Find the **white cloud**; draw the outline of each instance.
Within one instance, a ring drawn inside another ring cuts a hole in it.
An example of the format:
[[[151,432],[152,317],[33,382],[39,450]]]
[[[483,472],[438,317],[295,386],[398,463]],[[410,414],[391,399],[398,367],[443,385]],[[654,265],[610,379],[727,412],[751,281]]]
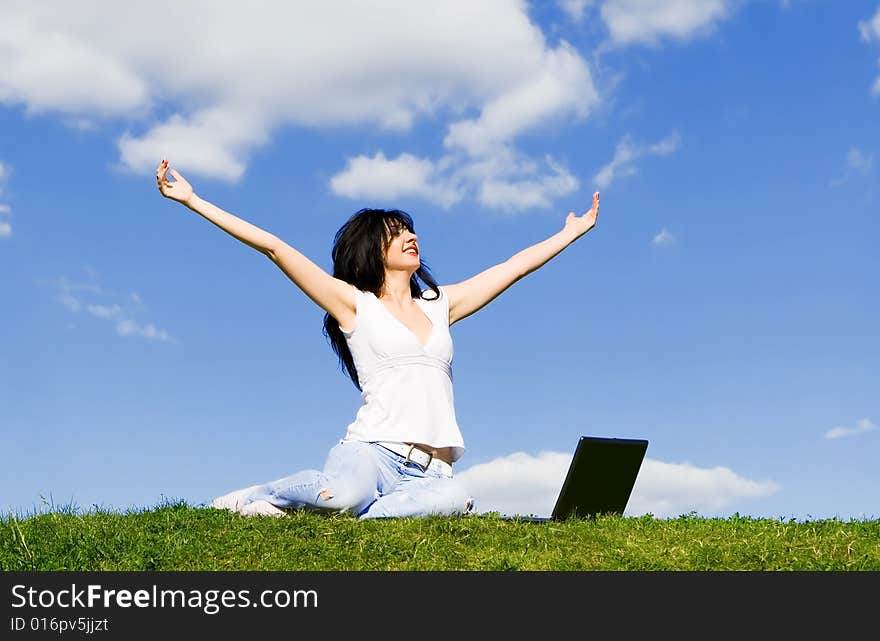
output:
[[[8,103],[23,103],[29,113],[56,111],[71,113],[95,113],[108,116],[123,115],[144,104],[148,97],[147,87],[134,69],[118,56],[106,55],[100,44],[114,32],[94,20],[94,30],[88,28],[88,19],[99,15],[100,3],[80,2],[84,14],[78,18],[63,6],[55,15],[50,4],[37,2],[4,7],[3,25],[0,29],[0,50],[3,54],[4,68],[0,75],[0,99]],[[88,38],[90,30],[95,38]]]
[[[598,95],[592,84],[590,74],[584,62],[573,48],[564,43],[557,49],[542,52],[540,60],[533,63],[533,72],[484,106],[479,118],[460,121],[452,124],[443,143],[449,148],[460,148],[473,156],[485,156],[520,133],[549,119],[568,115],[584,118],[598,102]]]
[[[170,340],[168,333],[164,330],[158,329],[152,324],[142,325],[131,319],[120,320],[116,325],[116,330],[122,336],[128,336],[133,335],[140,336],[151,339],[166,341]]]
[[[93,127],[95,121],[107,117],[116,130],[120,168],[147,175],[164,156],[182,172],[234,181],[245,173],[249,156],[282,127],[320,128],[350,126],[385,130],[391,135],[407,131],[420,119],[446,130],[445,151],[425,160],[408,153],[384,162],[386,194],[395,188],[445,203],[459,197],[458,185],[437,183],[436,171],[456,172],[443,164],[451,161],[467,172],[467,162],[513,143],[517,136],[565,119],[586,117],[599,100],[588,67],[577,51],[565,42],[549,47],[540,28],[531,22],[523,0],[451,0],[440,4],[392,0],[376,3],[325,2],[301,3],[267,0],[242,10],[239,2],[212,3],[209,11],[197,0],[155,0],[148,11],[132,12],[127,5],[107,0],[54,3],[43,0],[6,6],[0,28],[0,103],[24,105],[27,111],[57,114],[73,126]],[[559,191],[558,172],[551,171],[522,184],[511,179],[501,186],[528,190],[528,202],[541,203]],[[337,189],[359,190],[354,175],[339,179]],[[485,202],[508,202],[510,196],[489,196]],[[499,185],[489,182],[486,192],[496,194]],[[377,152],[356,158],[377,161]],[[395,175],[404,184],[393,186]]]
[[[872,170],[874,157],[874,153],[866,153],[857,148],[849,148],[847,155],[847,166],[863,174],[868,174]]]
[[[676,239],[674,235],[664,228],[654,236],[652,240],[652,244],[663,247],[671,245],[675,243]]]
[[[70,311],[77,312],[82,309],[82,305],[80,301],[68,291],[60,291],[57,296],[57,300]]]
[[[864,21],[860,21],[858,24],[858,29],[863,41],[867,42],[876,41],[880,41],[880,8],[879,6],[874,15],[871,19]]]
[[[348,160],[347,167],[331,179],[330,185],[334,193],[351,198],[394,199],[407,196],[425,199],[446,208],[467,197],[473,198],[487,207],[510,211],[520,211],[535,207],[548,208],[553,199],[567,194],[578,188],[579,182],[566,168],[547,155],[542,164],[509,147],[498,147],[491,155],[479,157],[463,157],[452,154],[443,155],[438,161],[403,154],[390,161],[381,151],[372,157],[360,156]]]
[[[858,421],[855,427],[836,426],[829,430],[824,434],[824,438],[829,439],[836,439],[854,436],[878,429],[869,419],[865,418]]]
[[[578,188],[579,182],[563,165],[547,154],[541,162],[518,152],[509,145],[496,149],[492,154],[468,159],[458,171],[457,175],[466,186],[475,192],[475,198],[482,204],[488,207],[517,211],[535,207],[549,207],[553,199],[567,194]]]
[[[155,166],[161,158],[173,159],[173,164],[193,173],[235,181],[243,175],[246,166],[244,160],[250,147],[264,142],[267,138],[261,124],[243,110],[238,113],[224,106],[198,112],[190,117],[172,115],[167,122],[156,125],[148,132],[139,138],[126,132],[117,139],[123,165],[135,171]]]
[[[667,37],[683,41],[695,36],[711,31],[715,25],[728,15],[733,4],[732,0],[606,0],[602,5],[600,10],[602,18],[609,30],[611,40],[614,44],[627,45],[636,43],[647,44],[656,44],[663,38]]]
[[[779,491],[779,485],[770,481],[753,481],[740,476],[725,467],[701,468],[688,464],[667,463],[645,458],[642,465],[625,512],[627,516],[649,514],[662,518],[695,512],[705,515],[717,513],[739,501],[762,498]],[[475,509],[479,512],[498,512],[505,514],[548,516],[552,510],[571,461],[571,453],[543,452],[536,456],[519,452],[457,472],[457,476],[475,498]]]
[[[835,178],[830,181],[831,186],[838,186],[847,182],[850,177],[854,174],[869,175],[873,169],[874,156],[873,152],[867,152],[852,146],[847,152],[843,174],[839,178]]]
[[[593,4],[593,0],[558,0],[558,4],[560,7],[570,18],[576,22],[581,22],[584,15],[585,9]]]
[[[580,182],[549,155],[540,163],[515,150],[510,143],[518,134],[547,120],[567,115],[583,118],[599,100],[586,66],[571,47],[563,43],[557,50],[545,52],[537,66],[539,71],[485,105],[478,118],[461,120],[450,125],[444,144],[449,151],[436,160],[421,158],[405,153],[390,161],[380,150],[372,157],[362,155],[348,160],[348,167],[331,179],[330,185],[334,193],[352,198],[396,198],[402,196],[414,196],[448,207],[467,197],[474,198],[486,207],[511,211],[549,207],[553,199],[576,190]]]
[[[78,312],[86,306],[80,300],[75,293],[80,292],[89,292],[94,295],[103,296],[104,292],[99,286],[92,283],[78,283],[69,281],[66,277],[61,277],[54,282],[53,285],[57,292],[55,299],[70,311],[74,312]]]
[[[331,178],[330,185],[334,193],[351,198],[362,199],[396,199],[409,196],[425,199],[447,207],[459,201],[463,195],[448,176],[444,176],[442,168],[429,159],[421,159],[409,154],[405,153],[392,160],[387,159],[381,151],[372,157],[360,156],[349,159],[346,169]]]
[[[774,481],[756,481],[745,478],[722,466],[702,468],[686,463],[669,463],[646,459],[639,474],[628,509],[634,514],[653,514],[657,516],[674,516],[694,512],[705,515],[722,513],[724,509],[739,501],[762,498],[774,494],[782,488]]]
[[[10,206],[4,203],[0,203],[0,238],[8,238],[12,236],[13,231],[11,221],[2,217],[7,217],[11,218],[12,211]],[[2,194],[4,189],[4,184],[8,179],[11,173],[8,166],[0,161],[0,194]]]
[[[659,156],[668,155],[677,150],[680,145],[680,136],[676,131],[659,142],[651,145],[641,146],[635,145],[629,136],[625,136],[616,146],[613,159],[599,170],[593,180],[597,187],[604,189],[611,185],[615,179],[635,174],[638,170],[633,163],[640,158],[646,156]]]
[[[100,318],[111,318],[117,316],[122,312],[122,308],[118,305],[104,306],[106,305],[96,305],[87,305],[86,309],[93,315]]]
[[[142,324],[132,318],[143,305],[141,297],[132,291],[126,298],[106,291],[96,283],[86,283],[72,282],[63,276],[52,283],[56,291],[56,300],[70,312],[77,313],[84,310],[96,318],[115,321],[115,329],[120,336],[140,336],[146,338],[165,341],[173,340],[166,331],[151,324]],[[81,299],[85,296],[95,298],[106,298],[124,299],[123,303],[85,302]],[[96,272],[93,268],[87,266],[86,270],[93,278]]]
[[[565,169],[554,163],[549,157],[546,161],[553,167],[554,173],[543,175],[535,179],[515,180],[509,180],[504,177],[483,182],[480,186],[478,201],[488,207],[509,210],[522,210],[535,207],[544,208],[549,208],[554,198],[574,191],[579,186],[579,181]]]
[[[495,511],[505,514],[548,516],[552,510],[571,461],[571,453],[543,452],[535,456],[519,452],[456,472],[456,477],[467,487],[469,492],[475,499],[475,509],[479,512]]]
[[[878,8],[872,18],[858,23],[858,28],[861,38],[865,42],[876,42],[880,41],[880,8]],[[870,91],[874,95],[880,95],[880,75],[875,80]]]
[[[104,295],[104,290],[99,285],[92,283],[83,283],[71,282],[65,277],[61,277],[56,281],[55,286],[59,289],[66,292],[81,291],[90,292],[99,295]]]

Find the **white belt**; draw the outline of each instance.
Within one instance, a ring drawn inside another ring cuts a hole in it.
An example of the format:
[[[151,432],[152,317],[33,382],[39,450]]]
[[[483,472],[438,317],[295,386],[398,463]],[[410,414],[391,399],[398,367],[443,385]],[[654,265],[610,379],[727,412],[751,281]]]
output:
[[[423,470],[431,469],[449,477],[452,477],[452,466],[448,463],[438,458],[434,457],[432,453],[416,446],[398,442],[377,441],[377,444],[399,455]]]

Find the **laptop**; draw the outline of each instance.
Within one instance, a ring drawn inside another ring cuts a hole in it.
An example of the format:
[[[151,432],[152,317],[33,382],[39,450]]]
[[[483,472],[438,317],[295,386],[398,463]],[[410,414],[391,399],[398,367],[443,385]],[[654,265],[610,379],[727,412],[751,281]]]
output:
[[[580,436],[566,476],[550,517],[514,515],[504,516],[505,519],[537,522],[558,521],[573,517],[580,518],[594,517],[600,514],[623,514],[629,499],[648,446],[648,441],[643,439],[608,438],[588,436]]]

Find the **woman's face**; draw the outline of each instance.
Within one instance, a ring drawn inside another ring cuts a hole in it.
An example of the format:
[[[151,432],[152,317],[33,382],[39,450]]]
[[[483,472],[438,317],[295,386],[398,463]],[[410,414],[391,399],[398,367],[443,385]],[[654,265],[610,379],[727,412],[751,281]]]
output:
[[[414,273],[421,266],[419,252],[416,234],[403,227],[398,230],[392,232],[391,241],[385,255],[385,265],[387,269],[398,270],[406,270]]]

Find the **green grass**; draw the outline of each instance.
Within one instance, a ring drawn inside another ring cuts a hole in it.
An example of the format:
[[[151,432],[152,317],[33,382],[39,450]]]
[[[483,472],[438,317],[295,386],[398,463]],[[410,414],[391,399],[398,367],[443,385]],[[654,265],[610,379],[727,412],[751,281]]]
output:
[[[842,520],[790,521],[748,517],[704,518],[692,515],[670,518],[604,516],[596,519],[546,523],[532,523],[500,519],[497,515],[360,521],[345,514],[331,517],[301,512],[284,518],[246,517],[214,509],[188,506],[185,502],[168,502],[151,509],[122,513],[98,509],[85,513],[68,507],[22,517],[11,514],[0,518],[0,571],[460,571],[545,571],[740,571],[786,570],[801,571],[880,571],[880,520]]]

